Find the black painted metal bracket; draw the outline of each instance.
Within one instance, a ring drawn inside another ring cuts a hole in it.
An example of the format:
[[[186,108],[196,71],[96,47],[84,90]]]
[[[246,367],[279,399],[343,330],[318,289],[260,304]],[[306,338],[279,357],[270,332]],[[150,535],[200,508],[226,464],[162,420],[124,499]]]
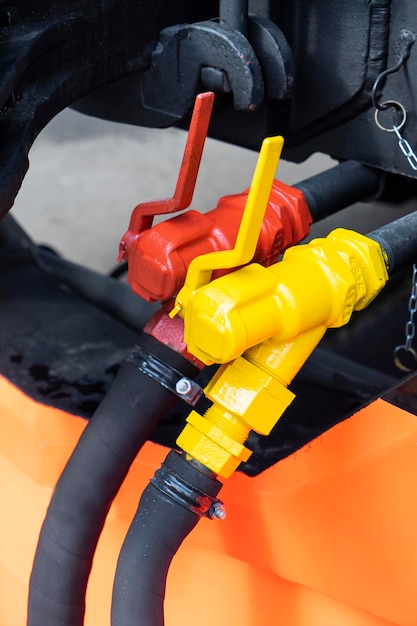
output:
[[[151,111],[157,124],[175,123],[190,110],[196,94],[206,88],[216,91],[232,93],[235,111],[253,111],[262,101],[266,92],[269,98],[282,99],[288,97],[292,88],[294,70],[291,50],[284,36],[276,25],[267,19],[250,16],[248,38],[238,31],[225,24],[213,20],[170,27],[161,32],[158,44],[152,54],[150,69],[142,74],[141,93],[143,106]]]

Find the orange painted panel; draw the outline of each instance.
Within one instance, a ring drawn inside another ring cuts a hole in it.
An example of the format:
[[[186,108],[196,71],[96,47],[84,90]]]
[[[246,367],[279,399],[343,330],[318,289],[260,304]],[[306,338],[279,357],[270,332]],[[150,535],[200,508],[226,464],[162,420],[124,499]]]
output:
[[[176,555],[169,575],[166,600],[167,626],[227,625],[346,626],[416,626],[417,598],[414,587],[417,576],[417,506],[415,497],[417,478],[417,418],[380,400],[254,479],[236,473],[225,485],[221,494],[229,515],[224,522],[201,521]],[[39,529],[54,485],[85,424],[84,420],[33,402],[0,377],[0,626],[24,626],[28,581]],[[143,488],[166,454],[166,449],[148,443],[140,454],[110,512],[95,558],[88,592],[86,626],[108,626],[111,590],[117,554]]]

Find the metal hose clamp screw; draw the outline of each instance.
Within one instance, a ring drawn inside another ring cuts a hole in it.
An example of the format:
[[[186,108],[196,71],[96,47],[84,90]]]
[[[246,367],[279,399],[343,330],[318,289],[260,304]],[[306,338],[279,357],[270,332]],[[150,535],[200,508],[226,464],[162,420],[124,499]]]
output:
[[[222,502],[218,501],[215,501],[211,506],[208,512],[208,516],[211,520],[212,519],[224,520],[227,516],[226,510]]]

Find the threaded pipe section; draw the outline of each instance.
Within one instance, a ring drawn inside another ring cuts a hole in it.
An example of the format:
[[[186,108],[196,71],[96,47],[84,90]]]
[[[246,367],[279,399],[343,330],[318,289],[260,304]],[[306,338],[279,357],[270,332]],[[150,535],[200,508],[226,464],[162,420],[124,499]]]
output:
[[[250,432],[250,428],[240,417],[233,413],[226,410],[220,405],[213,404],[204,414],[204,418],[211,422],[215,426],[236,442],[243,444],[246,440]]]

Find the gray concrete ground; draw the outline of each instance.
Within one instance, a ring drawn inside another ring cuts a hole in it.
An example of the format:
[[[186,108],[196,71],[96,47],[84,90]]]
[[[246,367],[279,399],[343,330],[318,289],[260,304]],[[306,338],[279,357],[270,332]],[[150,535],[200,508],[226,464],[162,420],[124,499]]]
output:
[[[12,212],[36,241],[49,244],[66,257],[95,269],[107,272],[115,265],[120,237],[126,230],[133,207],[140,202],[171,196],[174,190],[186,137],[183,131],[176,129],[159,130],[127,126],[89,117],[68,109],[56,117],[38,137],[30,153],[31,165]],[[250,184],[257,157],[254,152],[209,139],[207,141],[192,208],[203,211],[214,208],[220,196],[241,191]],[[320,233],[326,233],[334,226],[356,227],[365,232],[410,210],[409,205],[401,208],[365,204],[341,213],[320,225]],[[327,168],[334,164],[328,156],[316,155],[300,165],[281,162],[276,176],[288,184],[292,184]]]

